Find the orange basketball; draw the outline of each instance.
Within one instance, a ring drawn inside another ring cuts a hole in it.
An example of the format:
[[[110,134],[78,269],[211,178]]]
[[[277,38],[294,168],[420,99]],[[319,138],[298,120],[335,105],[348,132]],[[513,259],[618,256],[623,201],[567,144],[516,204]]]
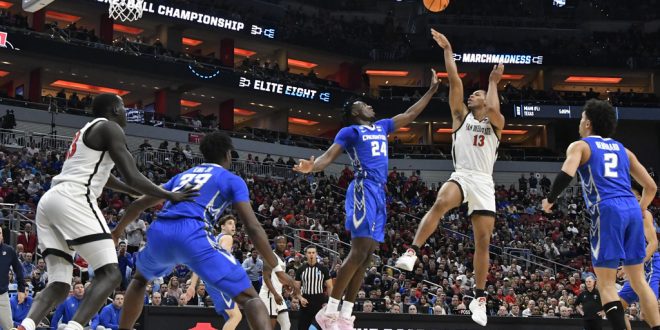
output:
[[[425,6],[429,11],[434,12],[440,12],[446,9],[449,4],[449,0],[423,0]]]

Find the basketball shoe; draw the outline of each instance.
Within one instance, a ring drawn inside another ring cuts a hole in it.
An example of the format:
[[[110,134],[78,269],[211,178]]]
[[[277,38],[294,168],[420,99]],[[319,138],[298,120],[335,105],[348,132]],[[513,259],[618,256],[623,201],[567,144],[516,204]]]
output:
[[[323,307],[315,316],[315,319],[321,328],[323,330],[340,330],[338,327],[339,312],[336,312],[328,314],[325,313],[327,307]]]
[[[408,271],[413,271],[413,269],[417,261],[417,258],[415,250],[411,248],[410,248],[395,262],[395,267]]]
[[[482,326],[486,326],[487,322],[486,306],[487,300],[486,302],[486,297],[475,297],[468,306],[472,314],[472,320],[478,324]]]

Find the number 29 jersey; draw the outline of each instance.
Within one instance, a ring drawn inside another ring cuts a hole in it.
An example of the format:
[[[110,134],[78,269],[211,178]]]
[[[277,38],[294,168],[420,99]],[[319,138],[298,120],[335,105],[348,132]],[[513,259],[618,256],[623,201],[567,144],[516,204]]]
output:
[[[628,156],[625,147],[619,142],[610,138],[603,138],[599,136],[589,136],[581,140],[588,144],[591,152],[589,160],[578,168],[578,173],[580,176],[584,198],[588,209],[601,202],[613,198],[636,198],[631,190],[631,183],[629,174],[630,170],[630,165]]]
[[[249,192],[243,179],[216,164],[203,163],[175,176],[162,187],[169,191],[179,191],[188,186],[194,186],[198,191],[199,195],[192,201],[174,204],[168,201],[164,205],[163,209],[158,215],[158,219],[195,219],[206,222],[209,226],[213,226],[226,208],[233,203],[249,202]]]
[[[466,171],[482,173],[488,175],[492,175],[494,166],[497,156],[497,149],[499,145],[499,139],[496,133],[496,129],[491,123],[488,116],[480,121],[475,118],[471,111],[469,112],[461,125],[452,135],[452,156],[455,170],[458,172]]]

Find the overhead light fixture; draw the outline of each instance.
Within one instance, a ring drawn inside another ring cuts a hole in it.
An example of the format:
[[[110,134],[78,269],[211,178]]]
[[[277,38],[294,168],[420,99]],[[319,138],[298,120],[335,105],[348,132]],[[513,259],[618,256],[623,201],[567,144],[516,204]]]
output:
[[[408,71],[404,71],[386,70],[367,70],[364,72],[368,75],[375,76],[387,76],[400,77],[404,77],[408,75],[409,73]]]
[[[406,132],[410,131],[411,128],[409,127],[402,127],[397,130],[398,131],[402,132]]]
[[[527,133],[529,131],[525,130],[508,130],[504,129],[506,130],[502,130],[502,135],[523,135]],[[441,128],[436,131],[438,133],[449,134],[454,132],[453,129],[449,128]]]
[[[203,103],[199,102],[188,100],[181,99],[180,104],[181,106],[190,107],[188,108],[196,107],[202,104]]]
[[[307,126],[311,126],[319,124],[319,122],[300,118],[293,117],[289,117],[288,120],[289,123],[294,124],[302,125]]]
[[[509,80],[520,80],[524,78],[524,75],[520,74],[503,74],[502,77],[502,79]]]
[[[318,64],[310,62],[299,60],[289,58],[287,61],[288,65],[290,66],[303,68],[308,69],[314,68],[314,67],[318,66]]]
[[[114,31],[128,34],[135,35],[141,34],[144,30],[140,28],[128,26],[120,24],[113,24],[113,29]]]
[[[203,43],[203,42],[204,41],[191,38],[183,37],[182,39],[182,43],[185,45],[194,47],[199,45]]]
[[[113,93],[122,96],[131,92],[123,90],[107,87],[74,82],[62,80],[58,80],[50,84],[51,86],[56,87],[75,90],[87,92],[96,94],[107,93]]]
[[[235,115],[242,116],[251,116],[255,114],[256,114],[256,112],[243,109],[238,108],[234,108],[233,111]]]
[[[256,52],[245,49],[238,48],[234,48],[234,55],[236,55],[246,57],[250,57],[256,54]]]
[[[7,61],[4,61],[0,62],[1,63],[7,65],[11,65],[11,63]]]
[[[572,83],[585,83],[608,84],[616,84],[620,82],[624,78],[620,77],[606,77],[584,76],[570,76],[566,78],[565,82]]]
[[[436,74],[438,78],[448,78],[448,73],[446,72],[437,72]],[[460,78],[464,78],[467,74],[468,73],[458,73],[458,74]]]
[[[0,1],[0,9],[8,9],[13,6],[13,3],[4,1]]]
[[[0,77],[4,77],[8,75],[9,74],[11,73],[9,72],[0,70]]]
[[[74,15],[55,11],[48,10],[50,11],[46,11],[46,17],[51,19],[72,23],[76,22],[81,19],[81,18],[82,17]]]

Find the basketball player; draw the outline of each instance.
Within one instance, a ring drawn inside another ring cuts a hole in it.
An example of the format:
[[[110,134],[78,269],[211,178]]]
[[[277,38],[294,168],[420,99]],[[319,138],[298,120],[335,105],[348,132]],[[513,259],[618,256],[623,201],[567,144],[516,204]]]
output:
[[[466,106],[463,102],[463,85],[453,58],[452,46],[444,35],[432,29],[433,38],[444,51],[444,57],[449,79],[450,90],[449,103],[453,120],[452,151],[455,171],[447,182],[443,184],[432,207],[423,218],[417,230],[411,248],[398,259],[395,266],[411,272],[415,266],[419,249],[437,228],[440,220],[449,210],[459,207],[463,203],[468,202],[468,215],[471,219],[475,242],[475,251],[473,263],[476,280],[475,297],[469,305],[473,320],[484,327],[487,323],[485,287],[489,268],[489,246],[496,216],[494,184],[492,174],[502,130],[506,121],[501,113],[497,89],[497,85],[502,77],[503,67],[501,63],[493,68],[489,78],[488,91],[478,90],[470,95]]]
[[[191,202],[176,204],[167,202],[147,232],[147,245],[139,253],[136,261],[137,271],[126,292],[124,305],[120,319],[119,329],[132,329],[142,309],[147,282],[151,279],[166,275],[178,264],[185,264],[204,281],[209,288],[214,288],[226,294],[245,309],[249,325],[254,329],[270,329],[270,323],[266,308],[253,287],[240,263],[226,250],[218,247],[212,232],[212,228],[227,206],[231,204],[245,224],[248,235],[266,263],[272,266],[279,280],[286,286],[293,288],[296,284],[277,263],[277,259],[273,254],[265,232],[256,218],[251,206],[247,186],[243,180],[226,169],[231,166],[231,152],[233,148],[231,139],[226,133],[214,132],[205,136],[199,146],[206,162],[177,175],[162,186],[169,191],[178,191],[189,185],[200,194]],[[162,203],[164,199],[148,196],[144,196],[133,203],[127,208],[124,216],[113,232],[116,237],[146,209]]]
[[[552,186],[548,197],[542,201],[543,209],[549,213],[558,196],[571,182],[576,172],[580,175],[583,193],[587,209],[591,215],[591,245],[592,263],[598,279],[598,285],[604,312],[615,330],[626,329],[624,310],[615,287],[617,268],[623,260],[623,269],[628,276],[632,289],[639,295],[641,307],[647,322],[654,329],[660,329],[660,315],[656,298],[645,278],[643,263],[646,256],[643,215],[656,194],[657,186],[633,153],[628,150],[620,143],[612,139],[616,126],[616,115],[611,105],[604,101],[592,99],[585,104],[579,127],[579,133],[582,139],[571,144],[567,149],[565,161]],[[630,174],[643,188],[641,199],[638,203],[631,189]]]
[[[27,317],[17,329],[35,330],[35,322],[39,322],[56,306],[68,297],[72,278],[74,253],[79,253],[95,271],[95,276],[72,320],[65,326],[66,330],[81,330],[100,309],[121,280],[116,251],[107,224],[96,202],[104,187],[134,195],[148,195],[176,202],[187,200],[195,194],[186,189],[180,192],[169,192],[153,184],[139,172],[127,147],[123,129],[126,124],[125,111],[122,98],[113,94],[101,94],[93,100],[93,113],[97,118],[86,124],[74,137],[60,174],[53,178],[51,188],[44,194],[37,207],[36,220],[39,246],[45,259],[49,275],[49,285],[36,297]],[[126,182],[121,182],[109,173],[115,165]]]
[[[644,260],[644,270],[646,281],[655,294],[656,299],[660,298],[660,253],[657,252],[658,243],[656,227],[651,213],[647,210],[643,213],[644,229],[644,234],[646,241],[646,256]],[[630,281],[626,281],[618,293],[622,303],[624,310],[628,310],[629,305],[639,301],[639,297],[634,291],[631,286]],[[637,200],[640,201],[643,189],[637,182],[632,181],[632,190]],[[631,330],[629,319],[625,316],[626,326],[627,330]],[[620,271],[619,276],[625,276],[625,273],[620,266]]]
[[[347,191],[345,208],[346,212],[345,228],[351,232],[352,241],[350,251],[339,270],[326,309],[322,309],[316,314],[316,319],[322,329],[353,329],[352,309],[359,289],[363,280],[364,270],[368,265],[371,255],[379,242],[383,242],[386,218],[386,202],[384,190],[387,178],[388,162],[388,144],[387,135],[411,123],[425,108],[437,90],[439,84],[435,71],[432,69],[432,78],[430,87],[423,97],[403,113],[389,119],[375,121],[375,114],[372,107],[361,101],[348,101],[344,107],[344,123],[351,125],[340,129],[332,146],[321,156],[316,159],[312,156],[309,160],[301,160],[294,170],[302,173],[319,172],[326,168],[345,150],[351,160],[355,170],[355,176]],[[344,299],[340,315],[337,308],[343,295]]]
[[[222,316],[225,321],[222,330],[235,330],[242,319],[242,315],[236,303],[229,297],[217,289],[211,286],[207,286],[206,289],[210,296],[217,314]],[[236,218],[230,214],[221,218],[218,222],[221,232],[216,238],[216,242],[219,247],[232,254],[233,242],[233,236],[236,230]],[[190,285],[187,290],[185,299],[187,303],[195,294],[195,289],[200,276],[193,272]]]
[[[271,324],[274,330],[276,323],[279,323],[281,330],[289,330],[291,326],[287,307],[281,294],[283,289],[282,285],[272,271],[271,267],[267,265],[264,265],[263,276],[263,282],[259,293],[260,297],[268,309],[271,320]],[[285,256],[284,255],[287,245],[287,239],[283,236],[277,236],[274,240],[276,244],[275,249],[273,252],[277,258],[278,264],[282,267],[286,267],[284,260]]]

